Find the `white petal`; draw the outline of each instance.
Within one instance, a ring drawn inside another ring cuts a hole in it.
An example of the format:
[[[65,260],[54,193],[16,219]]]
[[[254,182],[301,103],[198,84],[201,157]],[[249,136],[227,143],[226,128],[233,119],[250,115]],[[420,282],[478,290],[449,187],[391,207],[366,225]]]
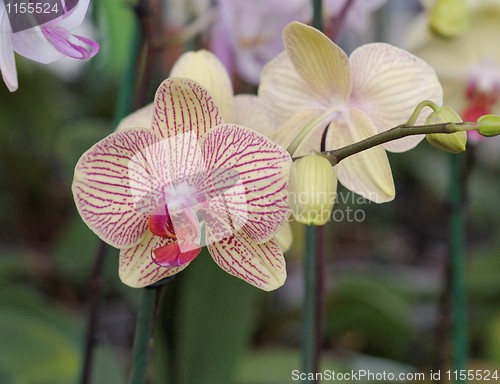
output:
[[[258,92],[259,96],[262,100],[263,105],[274,124],[280,126],[293,116],[298,113],[306,109],[323,109],[325,110],[331,106],[324,100],[320,100],[316,94],[312,91],[308,84],[296,71],[287,53],[283,52],[265,66],[262,72],[261,81]]]
[[[169,77],[185,77],[194,80],[206,88],[209,93],[213,98],[225,122],[232,122],[233,118],[232,114],[233,110],[233,90],[230,77],[223,65],[215,55],[206,50],[200,50],[195,52],[187,52],[180,56],[174,65],[172,69]]]
[[[89,6],[90,0],[78,0],[77,5],[67,14],[57,22],[57,27],[65,29],[69,31],[79,26],[83,21],[87,12]]]
[[[12,34],[7,14],[2,3],[0,10],[0,69],[4,81],[8,88],[12,92],[18,89],[17,73],[13,48],[11,38]]]
[[[370,149],[351,156],[343,160],[335,166],[337,177],[340,183],[350,190],[368,199],[377,203],[387,202],[394,199],[395,193],[395,189],[389,162],[386,153],[382,146],[377,146]],[[375,134],[376,130],[370,119],[363,112],[352,109],[348,120],[344,121],[340,120],[334,122],[330,125],[326,140],[326,150],[335,149],[352,144]]]
[[[256,96],[244,94],[245,95],[237,95],[234,99],[234,117],[232,123],[244,126],[252,129],[268,137],[272,135],[273,131],[277,128],[272,122],[262,104],[262,100]]]
[[[31,60],[44,64],[49,64],[66,56],[57,51],[51,43],[44,36],[39,27],[35,27],[12,34],[12,41],[14,49],[17,53]]]
[[[355,50],[350,58],[353,80],[353,88],[350,100],[350,105],[363,111],[372,119],[378,132],[384,131],[406,122],[417,105],[424,100],[434,101],[438,105],[442,105],[442,89],[435,72],[427,63],[406,51],[384,43],[374,43],[365,45]],[[422,140],[423,136],[412,136],[385,144],[385,149],[397,152],[405,151],[414,147]],[[423,123],[429,112],[424,110],[416,124]]]
[[[122,282],[127,285],[136,288],[145,287],[167,277],[171,276],[181,271],[189,265],[188,263],[178,267],[169,268],[159,266],[153,262],[152,257],[153,250],[162,246],[173,243],[173,240],[155,236],[148,230],[142,240],[138,245],[130,248],[120,250],[119,275]]]
[[[278,288],[283,285],[286,279],[286,268],[283,254],[278,245],[274,240],[269,241],[265,243],[257,243],[248,236],[244,232],[240,232],[229,238],[213,244],[208,245],[208,249],[214,260],[221,268],[230,274],[241,279],[254,286],[266,291],[270,291]]]

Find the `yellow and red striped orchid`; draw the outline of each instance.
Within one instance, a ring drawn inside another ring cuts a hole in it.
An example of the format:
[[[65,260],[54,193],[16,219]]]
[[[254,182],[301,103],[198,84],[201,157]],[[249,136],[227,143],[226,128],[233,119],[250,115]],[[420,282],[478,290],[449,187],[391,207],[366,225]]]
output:
[[[374,43],[361,46],[348,57],[345,52],[321,32],[311,27],[294,21],[284,29],[285,51],[272,60],[263,70],[259,90],[259,97],[277,128],[271,139],[292,151],[295,156],[305,155],[319,150],[323,132],[327,129],[326,150],[336,149],[356,142],[406,122],[418,103],[426,99],[441,104],[442,90],[434,70],[422,60],[403,50],[384,43]],[[334,167],[339,181],[347,188],[375,202],[385,202],[394,199],[395,191],[391,170],[385,150],[399,152],[411,149],[423,139],[422,135],[408,137],[375,147],[347,158]],[[427,114],[423,113],[416,123],[423,123]],[[300,144],[293,148],[297,143],[297,138],[302,138]]]
[[[225,123],[232,123],[245,126],[269,137],[272,131],[272,125],[261,105],[260,100],[253,95],[234,95],[233,87],[229,74],[219,59],[211,51],[203,50],[185,52],[179,57],[172,68],[169,77],[184,77],[194,80],[203,86],[211,95],[220,112],[222,119]],[[140,126],[150,127],[153,119],[153,102],[147,106],[140,109],[121,121],[117,130]],[[276,235],[276,240],[284,253],[289,249],[293,241],[290,223],[286,220]]]
[[[194,81],[183,78],[171,78],[163,82],[156,93],[152,125],[123,128],[105,138],[84,153],[76,166],[73,185],[73,193],[79,213],[88,226],[105,242],[120,249],[119,275],[124,283],[133,287],[143,287],[181,271],[198,255],[202,246],[206,245],[215,262],[225,271],[263,290],[273,290],[282,285],[286,278],[285,263],[282,252],[273,237],[288,215],[287,181],[291,158],[284,149],[257,132],[235,124],[224,124],[218,108],[206,89]]]

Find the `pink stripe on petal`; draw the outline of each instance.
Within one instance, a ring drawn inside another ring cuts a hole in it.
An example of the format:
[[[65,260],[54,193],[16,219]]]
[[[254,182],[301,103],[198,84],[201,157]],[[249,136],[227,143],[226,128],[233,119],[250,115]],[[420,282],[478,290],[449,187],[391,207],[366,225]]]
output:
[[[147,208],[155,204],[151,201],[154,189],[161,185],[161,161],[157,161],[160,169],[156,170],[149,165],[154,163],[150,155],[147,161],[138,162],[138,158],[144,158],[144,153],[148,147],[152,147],[160,140],[150,130],[128,130],[110,135],[96,144],[83,154],[76,166],[72,188],[75,201],[78,211],[85,222],[102,240],[118,248],[128,248],[140,242],[147,227],[148,214],[153,210],[141,209],[141,204]],[[143,191],[137,191],[134,186],[143,185]]]
[[[270,239],[287,217],[288,209],[287,185],[289,168],[292,162],[290,156],[284,149],[258,133],[243,127],[235,125],[221,125],[211,131],[205,136],[202,147],[208,175],[198,187],[199,191],[209,197],[206,208],[215,215],[225,214],[220,210],[225,208],[226,216],[231,217],[235,228],[242,227],[254,240],[262,242]],[[245,188],[238,187],[228,188],[228,174]],[[220,204],[224,200],[224,207]]]
[[[173,275],[183,270],[189,263],[184,264],[176,267],[163,267],[156,264],[153,260],[153,250],[172,244],[175,240],[158,237],[151,234],[151,232],[147,231],[142,241],[137,246],[130,248],[120,250],[119,276],[122,282],[129,286],[138,288],[150,285],[160,280]]]
[[[220,267],[228,273],[243,280],[256,287],[266,291],[270,291],[278,288],[283,285],[286,279],[286,269],[284,257],[277,243],[273,240],[263,243],[257,243],[242,231],[229,238],[207,246],[214,260]]]
[[[216,106],[212,98],[204,88],[194,81],[183,78],[171,78],[164,81],[157,90],[154,103],[153,122],[153,130],[162,137],[166,138],[184,134],[191,131],[196,132],[198,139],[206,134],[209,130],[222,122],[222,119]]]

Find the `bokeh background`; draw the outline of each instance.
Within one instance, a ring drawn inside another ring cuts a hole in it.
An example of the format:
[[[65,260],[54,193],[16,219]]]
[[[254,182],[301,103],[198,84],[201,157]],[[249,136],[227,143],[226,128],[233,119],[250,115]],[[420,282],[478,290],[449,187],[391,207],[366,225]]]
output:
[[[65,384],[78,382],[86,333],[93,263],[100,242],[79,218],[71,194],[73,168],[83,152],[112,131],[117,97],[130,54],[134,17],[131,7],[121,0],[94,0],[83,28],[101,44],[101,52],[88,63],[76,63],[68,59],[46,67],[17,56],[20,88],[15,94],[0,86],[0,384]],[[421,371],[446,367],[450,360],[448,274],[449,201],[448,196],[448,155],[423,142],[414,150],[407,153],[389,155],[398,194],[394,202],[378,205],[339,189],[340,202],[335,206],[333,219],[326,227],[327,289],[322,368],[338,370],[365,369],[394,372]],[[291,371],[300,367],[304,227],[293,224],[294,244],[286,256],[289,277],[283,288],[271,293],[263,293],[222,272],[205,252],[164,288],[156,321],[154,350],[149,370],[151,383],[278,384],[292,382]],[[466,165],[463,177],[466,216],[467,290],[470,367],[500,369],[500,162],[500,140],[496,138],[473,144],[461,155]],[[122,285],[118,277],[118,252],[110,247],[106,252],[97,334],[92,383],[123,384],[129,370],[139,291]],[[382,2],[364,18],[346,22],[335,40],[348,52],[369,41],[386,41],[404,48],[418,19],[426,17],[420,2],[411,0]],[[189,45],[210,48],[210,19],[191,36],[184,28],[197,20],[197,2],[170,0],[164,4],[163,26],[159,38],[165,40],[155,55],[147,98],[151,102],[157,85],[166,77],[174,60]],[[235,68],[233,75],[236,93],[256,91],[254,86]],[[488,48],[500,56],[499,45]]]

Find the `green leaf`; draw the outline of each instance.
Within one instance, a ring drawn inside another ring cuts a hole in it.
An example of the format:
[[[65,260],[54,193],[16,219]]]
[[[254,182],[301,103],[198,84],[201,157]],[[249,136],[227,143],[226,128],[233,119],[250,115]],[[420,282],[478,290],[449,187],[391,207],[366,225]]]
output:
[[[66,384],[74,382],[80,366],[80,349],[78,344],[79,326],[72,318],[58,311],[53,310],[42,300],[26,292],[11,289],[3,291],[0,295],[0,333],[2,337],[2,353],[0,353],[0,382],[16,384]]]
[[[180,305],[177,311],[177,323],[176,342],[178,346],[176,354],[176,365],[180,369],[177,373],[178,379],[174,381],[181,384],[218,384],[231,382],[237,364],[244,350],[250,334],[255,314],[255,299],[259,291],[241,280],[227,274],[218,267],[205,249],[189,267],[184,273],[179,300]]]

